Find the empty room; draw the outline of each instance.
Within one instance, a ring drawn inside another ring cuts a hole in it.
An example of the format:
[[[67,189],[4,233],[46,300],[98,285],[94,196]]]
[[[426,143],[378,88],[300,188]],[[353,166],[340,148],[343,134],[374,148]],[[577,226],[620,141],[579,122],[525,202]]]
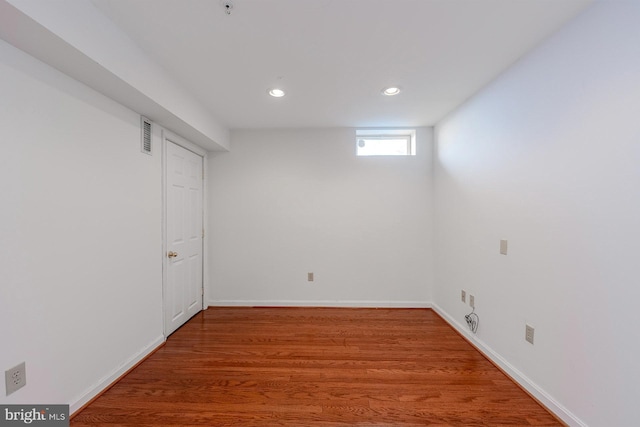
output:
[[[0,230],[0,369],[5,375],[0,397],[0,425],[331,426],[507,425],[638,426],[640,333],[631,331],[640,294],[636,264],[640,251],[640,2],[631,0],[0,0]]]

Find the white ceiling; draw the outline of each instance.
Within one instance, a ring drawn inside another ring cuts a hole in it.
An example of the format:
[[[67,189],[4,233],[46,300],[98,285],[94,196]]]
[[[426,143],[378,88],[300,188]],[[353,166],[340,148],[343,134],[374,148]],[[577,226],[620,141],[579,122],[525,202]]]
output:
[[[91,0],[94,4],[185,88],[199,98],[221,124],[231,128],[430,126],[467,99],[588,5],[593,0],[233,0],[232,15],[225,14],[222,0]],[[399,85],[404,91],[395,97],[384,97],[379,92],[387,85]],[[269,97],[266,91],[274,85],[285,89],[288,95],[280,100]]]

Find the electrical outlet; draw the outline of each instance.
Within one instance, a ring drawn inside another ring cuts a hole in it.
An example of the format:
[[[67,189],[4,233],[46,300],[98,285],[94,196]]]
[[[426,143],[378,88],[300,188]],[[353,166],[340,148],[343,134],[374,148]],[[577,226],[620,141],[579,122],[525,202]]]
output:
[[[534,344],[534,328],[531,326],[527,324],[526,326],[525,337],[526,341],[532,344]]]
[[[5,374],[6,394],[7,396],[18,390],[26,385],[26,371],[25,362],[22,363],[6,371],[5,370]]]
[[[475,308],[475,299],[473,295],[469,295],[469,305],[473,308]]]
[[[461,300],[464,304],[466,301],[466,292],[465,290],[461,290]]]
[[[310,282],[313,282],[314,280],[314,274],[313,272],[309,272],[308,274],[308,278],[306,279]]]

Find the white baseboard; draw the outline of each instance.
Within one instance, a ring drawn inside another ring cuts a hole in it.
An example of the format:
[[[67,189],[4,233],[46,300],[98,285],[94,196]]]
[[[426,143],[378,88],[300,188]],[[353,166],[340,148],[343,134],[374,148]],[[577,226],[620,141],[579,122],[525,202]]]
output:
[[[102,379],[96,384],[87,390],[77,399],[70,404],[70,414],[72,415],[97,396],[109,387],[125,373],[145,358],[163,344],[165,340],[164,336],[160,336],[137,353],[133,355],[130,359],[107,376]]]
[[[461,334],[480,352],[503,370],[511,379],[517,383],[549,410],[569,426],[574,427],[588,427],[585,423],[554,399],[536,384],[517,369],[485,343],[479,339],[460,323],[452,317],[436,304],[432,303],[432,309],[437,313],[448,323]]]
[[[336,307],[373,308],[431,308],[431,302],[425,301],[373,301],[351,300],[342,301],[322,300],[208,300],[208,306],[264,307]]]

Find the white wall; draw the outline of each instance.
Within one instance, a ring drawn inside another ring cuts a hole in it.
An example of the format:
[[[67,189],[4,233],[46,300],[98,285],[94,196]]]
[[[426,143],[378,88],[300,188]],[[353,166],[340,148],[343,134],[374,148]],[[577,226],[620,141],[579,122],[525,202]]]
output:
[[[161,245],[161,176],[160,149],[156,135],[154,157],[140,153],[139,116],[0,40],[0,198],[0,334],[2,338],[0,365],[2,371],[26,361],[27,386],[5,398],[3,381],[0,403],[71,403],[73,411],[116,375],[147,351],[162,342]]]
[[[321,130],[264,130],[231,132],[233,149],[230,153],[213,153],[209,161],[211,268],[210,304],[267,305],[361,305],[421,306],[431,299],[432,273],[431,198],[432,129],[418,129],[417,156],[392,158],[355,156],[355,129],[325,129]],[[307,272],[315,272],[315,282],[307,282]]]
[[[459,301],[461,288],[475,295],[480,322],[477,341],[503,359],[559,404],[568,423],[595,426],[637,426],[637,403],[640,374],[637,363],[640,352],[636,322],[640,292],[637,267],[640,250],[640,129],[640,2],[600,2],[584,13],[437,126],[436,207],[436,283],[433,299],[444,313],[459,322],[470,309]],[[535,346],[524,341],[525,322],[535,326]],[[499,255],[499,239],[509,239],[509,255]]]

